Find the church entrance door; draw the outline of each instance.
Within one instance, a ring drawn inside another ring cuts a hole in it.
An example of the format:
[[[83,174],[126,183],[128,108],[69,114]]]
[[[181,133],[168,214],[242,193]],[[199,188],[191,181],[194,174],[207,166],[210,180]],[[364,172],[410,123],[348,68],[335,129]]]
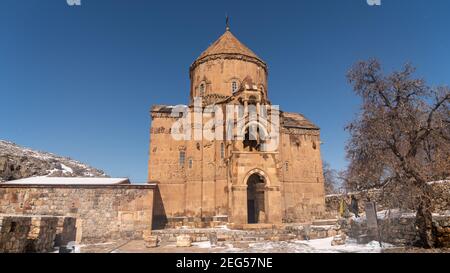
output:
[[[248,179],[247,184],[247,207],[248,223],[250,224],[261,223],[265,223],[266,219],[265,210],[265,186],[266,184],[264,178],[256,173],[251,175]]]

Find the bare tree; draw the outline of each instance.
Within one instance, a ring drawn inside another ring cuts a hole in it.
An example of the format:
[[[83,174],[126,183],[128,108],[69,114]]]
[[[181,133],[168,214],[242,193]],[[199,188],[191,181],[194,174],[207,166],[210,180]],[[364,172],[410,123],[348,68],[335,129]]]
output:
[[[332,194],[337,192],[337,188],[339,187],[339,183],[336,170],[332,169],[328,162],[323,162],[323,171],[324,179],[325,193],[328,194]]]
[[[417,212],[416,220],[422,244],[426,247],[433,247],[434,243],[432,228],[432,187],[426,182],[447,178],[450,174],[450,116],[449,107],[450,93],[448,87],[431,88],[425,84],[424,80],[412,77],[415,70],[409,63],[400,71],[394,72],[389,75],[384,75],[377,60],[356,63],[347,76],[349,81],[353,86],[355,93],[362,98],[361,112],[357,118],[345,128],[351,133],[351,138],[346,148],[350,165],[347,171],[346,185],[355,189],[388,186],[403,194],[404,200],[396,201],[412,203]]]

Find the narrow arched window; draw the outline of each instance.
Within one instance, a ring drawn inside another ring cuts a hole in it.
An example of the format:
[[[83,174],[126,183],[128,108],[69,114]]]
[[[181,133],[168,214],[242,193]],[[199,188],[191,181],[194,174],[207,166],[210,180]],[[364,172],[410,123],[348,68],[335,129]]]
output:
[[[285,171],[288,172],[289,170],[289,163],[287,162],[285,162]]]
[[[190,158],[189,157],[188,164],[189,169],[192,169],[193,167],[193,160],[194,159]]]
[[[179,156],[179,162],[180,166],[184,166],[185,162],[185,151],[180,151]]]
[[[248,100],[248,104],[251,105],[256,105],[257,103],[257,98],[254,96],[250,96]]]
[[[199,96],[202,96],[200,97],[204,96],[205,92],[205,83],[201,83],[199,87]]]
[[[232,84],[232,93],[234,93],[238,91],[238,85],[237,81],[233,81]]]

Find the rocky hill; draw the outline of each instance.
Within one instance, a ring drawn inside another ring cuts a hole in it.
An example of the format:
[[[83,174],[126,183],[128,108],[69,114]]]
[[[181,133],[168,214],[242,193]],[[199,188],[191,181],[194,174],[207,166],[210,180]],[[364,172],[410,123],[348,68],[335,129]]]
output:
[[[80,162],[66,157],[62,157],[51,153],[37,151],[27,148],[19,146],[11,142],[0,140],[0,182],[35,176],[69,177],[106,177],[107,175],[101,170],[96,169]]]

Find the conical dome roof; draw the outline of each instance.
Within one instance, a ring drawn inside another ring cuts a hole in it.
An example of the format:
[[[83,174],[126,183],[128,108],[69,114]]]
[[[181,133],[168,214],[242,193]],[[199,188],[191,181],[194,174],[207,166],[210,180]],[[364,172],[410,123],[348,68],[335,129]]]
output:
[[[223,55],[228,55],[228,57],[239,57],[240,59],[245,58],[260,63],[263,67],[267,67],[266,66],[265,62],[255,54],[255,53],[242,43],[227,29],[223,35],[221,36],[199,56],[192,65],[191,69],[203,61],[211,57]]]

